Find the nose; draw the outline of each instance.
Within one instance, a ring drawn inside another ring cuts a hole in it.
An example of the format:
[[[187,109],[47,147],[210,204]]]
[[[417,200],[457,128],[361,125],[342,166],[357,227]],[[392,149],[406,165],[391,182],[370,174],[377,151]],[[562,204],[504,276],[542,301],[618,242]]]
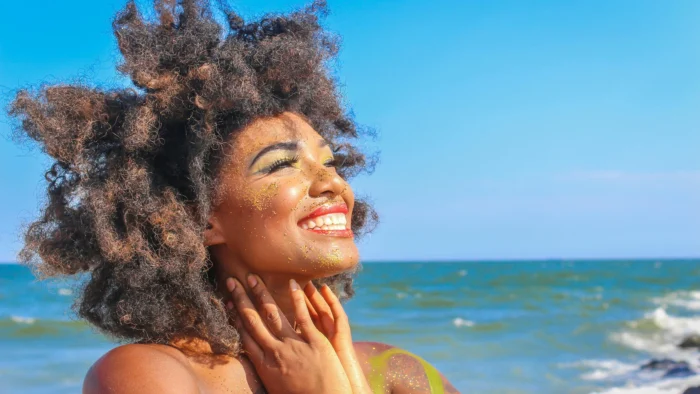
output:
[[[312,183],[309,189],[309,195],[312,197],[325,197],[332,198],[341,194],[347,188],[347,184],[343,178],[338,175],[334,169],[319,165],[317,165],[310,168]]]

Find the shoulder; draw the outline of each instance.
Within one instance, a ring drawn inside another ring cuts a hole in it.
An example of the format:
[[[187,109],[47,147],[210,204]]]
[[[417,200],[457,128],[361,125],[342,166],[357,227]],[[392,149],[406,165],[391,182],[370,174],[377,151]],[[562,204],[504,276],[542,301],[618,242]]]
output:
[[[375,392],[378,390],[394,394],[413,393],[459,393],[441,373],[428,362],[417,355],[400,348],[380,342],[355,342],[354,347],[366,377]]]
[[[161,393],[166,394],[173,393],[194,394],[199,392],[196,378],[189,368],[186,357],[174,349],[163,345],[134,344],[120,346],[111,350],[93,364],[86,376],[83,387],[83,394],[120,394]]]

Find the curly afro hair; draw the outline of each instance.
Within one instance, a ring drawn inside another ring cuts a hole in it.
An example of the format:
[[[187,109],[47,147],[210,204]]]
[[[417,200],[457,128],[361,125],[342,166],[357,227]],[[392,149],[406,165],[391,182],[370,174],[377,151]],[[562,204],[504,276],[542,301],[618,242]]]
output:
[[[113,338],[129,342],[168,343],[177,338],[199,338],[208,342],[216,354],[239,354],[239,340],[210,276],[212,263],[202,235],[209,214],[216,201],[215,179],[223,157],[234,153],[224,149],[234,134],[258,118],[276,116],[288,110],[302,115],[332,145],[339,160],[338,172],[346,179],[371,168],[374,161],[351,143],[363,133],[344,105],[329,65],[338,53],[338,38],[324,31],[318,21],[327,14],[326,1],[316,1],[302,10],[285,15],[269,15],[249,24],[220,2],[228,26],[216,22],[208,0],[155,0],[156,19],[143,18],[132,0],[114,18],[113,27],[123,59],[116,69],[132,80],[134,87],[101,89],[80,84],[62,84],[19,91],[8,110],[16,120],[15,132],[36,141],[55,162],[46,173],[48,198],[39,218],[28,226],[19,259],[43,277],[86,273],[86,280],[74,306],[77,314]],[[378,218],[368,203],[358,200],[352,219],[353,228],[368,230]],[[352,272],[323,279],[342,294],[352,296]]]

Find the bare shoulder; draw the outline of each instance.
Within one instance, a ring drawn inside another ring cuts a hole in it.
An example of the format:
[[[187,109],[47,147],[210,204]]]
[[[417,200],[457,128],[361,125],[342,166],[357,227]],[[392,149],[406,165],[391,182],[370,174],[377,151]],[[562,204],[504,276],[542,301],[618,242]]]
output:
[[[197,380],[188,365],[186,357],[176,350],[164,345],[130,344],[121,346],[111,350],[93,364],[86,376],[83,386],[83,394],[121,394],[160,393],[167,394],[172,393],[195,394],[199,393]]]
[[[355,342],[354,347],[365,374],[374,392],[382,392],[395,394],[414,393],[427,393],[436,394],[449,393],[460,393],[437,369],[420,357],[403,349],[379,342]]]

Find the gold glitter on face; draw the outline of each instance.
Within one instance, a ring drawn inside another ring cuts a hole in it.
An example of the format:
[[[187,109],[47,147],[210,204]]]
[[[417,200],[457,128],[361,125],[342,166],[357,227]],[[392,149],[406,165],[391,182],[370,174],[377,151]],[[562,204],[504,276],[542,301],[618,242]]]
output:
[[[334,248],[328,253],[320,258],[318,262],[320,265],[325,267],[339,265],[343,260],[342,251],[338,248]]]
[[[279,186],[276,182],[268,185],[261,190],[257,192],[252,195],[252,205],[260,211],[267,209],[270,205],[272,201],[277,194]]]

